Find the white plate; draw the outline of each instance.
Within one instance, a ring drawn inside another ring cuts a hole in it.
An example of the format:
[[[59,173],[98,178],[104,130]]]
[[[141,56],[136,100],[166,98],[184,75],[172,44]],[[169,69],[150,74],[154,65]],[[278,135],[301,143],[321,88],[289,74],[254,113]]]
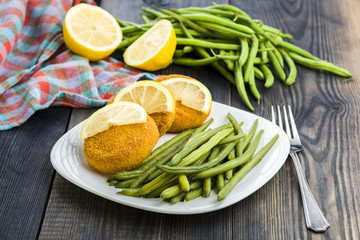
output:
[[[256,167],[249,172],[236,186],[228,196],[222,201],[217,201],[216,193],[214,190],[209,198],[200,198],[184,203],[183,202],[172,205],[160,199],[150,199],[133,197],[117,194],[121,190],[108,186],[106,179],[109,175],[101,174],[90,167],[85,158],[83,151],[83,141],[79,138],[81,126],[83,122],[74,127],[58,140],[51,152],[51,163],[58,173],[71,182],[82,188],[107,199],[129,206],[145,210],[162,213],[175,214],[195,214],[208,212],[218,210],[239,202],[257,190],[270,180],[275,175],[285,162],[289,153],[289,140],[285,133],[277,126],[265,119],[251,113],[219,103],[213,102],[210,117],[214,118],[211,128],[227,123],[227,113],[230,112],[239,122],[244,121],[243,129],[245,132],[249,131],[255,120],[258,119],[258,130],[263,129],[265,130],[258,148],[259,149],[263,146],[277,133],[279,133],[279,138],[273,147]],[[158,146],[174,136],[174,134],[166,134],[159,139]]]

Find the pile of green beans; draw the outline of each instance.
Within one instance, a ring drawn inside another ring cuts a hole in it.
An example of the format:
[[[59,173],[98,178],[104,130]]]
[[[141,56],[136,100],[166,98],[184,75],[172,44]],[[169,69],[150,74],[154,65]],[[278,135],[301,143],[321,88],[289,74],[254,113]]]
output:
[[[276,135],[262,148],[258,149],[264,130],[258,128],[258,120],[255,120],[250,130],[246,133],[241,129],[242,123],[238,123],[236,119],[229,112],[228,117],[229,123],[225,124],[213,129],[209,128],[214,119],[210,119],[199,127],[182,132],[154,150],[150,154],[144,162],[132,170],[115,173],[107,179],[110,186],[123,189],[119,193],[130,196],[150,198],[161,198],[173,204],[182,201],[189,201],[199,197],[209,197],[214,188],[217,193],[217,197],[219,201],[224,199],[241,179],[264,157],[278,139],[278,135]]]
[[[264,24],[260,21],[252,18],[242,10],[232,5],[215,5],[204,8],[193,7],[167,10],[157,8],[156,10],[143,7],[142,19],[144,23],[139,24],[118,20],[123,32],[123,40],[118,49],[123,51],[133,42],[160,19],[167,19],[171,21],[177,37],[177,46],[172,63],[187,66],[200,66],[211,65],[233,85],[237,88],[240,96],[250,110],[254,110],[248,95],[248,89],[258,103],[261,97],[254,79],[261,80],[266,88],[272,87],[275,78],[280,79],[287,87],[295,82],[297,75],[297,68],[296,64],[333,73],[348,79],[352,79],[350,72],[329,62],[316,57],[307,51],[287,41],[293,38],[290,34],[284,33],[279,29]]]

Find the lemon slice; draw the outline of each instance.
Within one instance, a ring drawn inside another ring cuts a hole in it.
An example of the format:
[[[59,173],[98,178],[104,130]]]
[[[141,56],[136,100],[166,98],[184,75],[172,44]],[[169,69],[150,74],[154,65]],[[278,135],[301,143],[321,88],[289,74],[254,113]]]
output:
[[[118,46],[122,40],[122,32],[120,27],[115,18],[110,13],[99,7],[87,4],[78,4],[70,9],[65,16],[63,31],[64,39],[65,43],[70,50],[79,55],[87,58],[92,61],[100,60],[110,55]]]
[[[114,98],[113,102],[117,102],[124,101],[134,102],[139,104],[145,109],[148,114],[159,112],[175,112],[175,100],[173,94],[163,85],[157,82],[146,80],[142,81],[139,81],[129,85],[120,91]]]
[[[212,97],[210,92],[207,87],[200,82],[194,79],[190,78],[178,77],[174,77],[160,82],[169,89],[173,94],[177,102],[180,101],[183,105],[201,112],[207,114],[210,112],[212,103]]]
[[[176,37],[174,29],[171,24],[169,20],[162,20],[157,23],[127,48],[123,55],[125,63],[133,67],[144,70],[149,71],[153,71],[161,69],[167,67],[171,62],[175,51],[176,45]]]
[[[131,102],[120,102],[108,105],[107,105],[93,113],[85,122],[81,129],[80,134],[80,138],[83,139],[93,136],[108,129],[112,126],[117,125],[125,125],[139,123],[143,123],[147,121],[147,114],[144,108],[138,104]]]

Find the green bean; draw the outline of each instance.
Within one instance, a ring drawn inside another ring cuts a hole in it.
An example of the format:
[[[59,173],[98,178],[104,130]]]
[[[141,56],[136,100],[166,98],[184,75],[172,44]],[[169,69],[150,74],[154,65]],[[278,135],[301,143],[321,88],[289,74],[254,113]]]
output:
[[[234,44],[238,44],[238,38],[235,37],[234,39],[225,39],[207,38],[206,40],[213,43],[225,43]]]
[[[225,177],[228,181],[229,180],[232,178],[233,174],[233,169],[229,169],[231,170],[227,170],[225,173]]]
[[[116,20],[123,29],[123,27],[134,26],[138,24],[128,21],[127,21],[116,19]]]
[[[200,33],[192,29],[188,29],[188,30],[191,34],[192,36],[197,37],[206,37],[207,35]],[[175,33],[177,37],[183,35],[185,35],[182,30],[181,28],[176,28],[175,26],[174,31],[175,29]]]
[[[163,165],[157,165],[157,167],[166,173],[173,174],[187,174],[196,173],[211,168],[215,166],[225,159],[231,150],[235,146],[237,142],[235,141],[225,145],[225,147],[221,149],[214,159],[203,164],[201,164],[197,166],[178,166],[174,167]]]
[[[290,34],[284,33],[279,29],[277,29],[267,25],[262,25],[263,30],[272,34],[285,38],[291,39],[294,37]]]
[[[176,38],[177,45],[188,45],[192,46],[208,48],[217,49],[233,50],[237,50],[241,47],[239,45],[235,44],[228,44],[214,43],[204,40],[196,39],[180,38]]]
[[[170,147],[186,138],[186,139],[192,135],[196,130],[197,129],[190,129],[185,131],[184,131],[179,134],[175,136],[171,139],[167,141],[163,144],[157,148],[152,151],[149,155],[141,164],[137,166],[137,170],[138,169],[144,166],[151,165],[150,163],[161,153],[166,152],[166,154],[172,153],[173,149],[170,149]],[[154,160],[156,161],[152,163],[154,163],[158,160]]]
[[[260,130],[258,134],[256,136],[254,140],[249,147],[249,149],[242,155],[241,156],[230,161],[225,162],[216,166],[202,171],[197,173],[193,178],[194,179],[201,179],[210,177],[215,176],[221,173],[223,173],[231,169],[233,169],[243,164],[249,160],[252,157],[256,150],[260,142],[260,140],[263,134],[264,130]]]
[[[117,183],[115,186],[115,188],[130,188],[131,184],[135,181],[135,178],[133,178],[131,179],[125,180]]]
[[[120,181],[116,180],[112,180],[110,181],[109,182],[109,186],[113,186],[115,185]]]
[[[236,86],[239,94],[242,99],[247,107],[252,111],[254,111],[254,109],[250,102],[250,101],[247,95],[243,78],[242,69],[241,64],[240,66],[239,62],[236,62],[235,65],[235,72]]]
[[[235,158],[235,148],[233,148],[228,155],[227,159],[228,157],[228,160],[231,160]]]
[[[188,192],[190,189],[190,184],[188,179],[186,175],[182,174],[180,175],[178,175],[179,185],[180,185],[182,190],[186,192]]]
[[[278,41],[278,46],[280,46],[288,50],[289,51],[296,53],[302,56],[316,61],[321,59],[317,57],[305,50],[291,43],[283,41]]]
[[[250,25],[250,28],[254,30],[256,33],[264,38],[274,45],[276,46],[278,45],[277,41],[268,35],[259,25],[254,22],[253,21]]]
[[[144,12],[154,16],[157,18],[160,17],[160,18],[165,16],[164,14],[155,10],[149,8],[143,7],[142,6],[142,11],[144,11]]]
[[[184,191],[182,190],[180,185],[178,184],[175,185],[166,189],[160,194],[160,198],[171,198],[177,195],[182,192]]]
[[[193,190],[187,193],[184,198],[184,201],[188,201],[193,200],[201,196],[202,194],[203,189],[201,187],[195,190]]]
[[[152,182],[147,183],[140,188],[138,192],[139,196],[148,194],[161,186],[175,176],[172,174],[163,174],[151,181]]]
[[[250,20],[251,20],[251,18],[247,13],[240,9],[234,6],[230,5],[214,5],[216,6],[211,6],[207,8],[213,9],[217,9],[233,12],[239,13],[240,15],[245,17]]]
[[[172,147],[173,150],[169,153],[168,152],[164,152],[158,155],[159,160],[156,162],[159,164],[164,164],[171,160],[173,157],[183,149],[183,147],[187,141],[186,137],[185,139],[182,140],[182,141],[175,144]],[[154,165],[151,166],[139,176],[137,178],[131,185],[131,188],[136,188],[140,186],[143,182],[145,182],[150,175],[157,170],[156,166]]]
[[[266,63],[267,62],[269,61],[268,56],[267,49],[264,43],[265,42],[260,42],[259,44],[261,52],[261,58],[262,62]]]
[[[258,68],[254,66],[253,68],[256,79],[257,78],[261,80],[264,80],[265,78],[265,77],[262,71]]]
[[[271,140],[244,165],[231,179],[223,188],[217,195],[218,202],[224,199],[231,191],[240,180],[252,169],[257,165],[268,152],[270,150],[277,140],[279,136],[277,133]]]
[[[195,67],[202,66],[206,66],[219,60],[220,59],[216,56],[214,56],[212,57],[200,59],[186,58],[173,58],[172,63],[174,64],[186,66]]]
[[[178,58],[183,56],[185,54],[189,53],[193,51],[193,47],[191,46],[185,46],[184,48],[180,50],[181,49],[176,49],[174,54],[174,58]]]
[[[187,156],[180,161],[178,165],[181,166],[187,166],[191,164],[201,157],[203,154],[209,151],[215,146],[223,139],[233,131],[232,127],[231,129],[225,129],[219,132],[210,138],[207,142],[203,144],[197,149],[193,151]]]
[[[234,69],[234,61],[230,60],[227,61],[227,66],[229,70],[233,71]],[[230,50],[229,53],[230,56],[236,56],[235,52],[232,50]]]
[[[287,52],[290,56],[295,62],[305,66],[313,68],[327,71],[338,75],[344,77],[352,78],[352,76],[350,72],[345,69],[335,65],[331,63],[324,60],[313,60],[302,56],[292,52]]]
[[[203,27],[207,29],[223,33],[223,34],[227,34],[231,36],[242,37],[246,38],[250,38],[251,37],[248,33],[240,32],[242,31],[232,29],[225,26],[213,23],[206,22],[202,21],[197,21],[198,24]]]
[[[191,28],[198,32],[213,37],[217,35],[213,33],[212,33],[207,29],[200,26],[187,18],[186,18],[181,15],[177,14],[177,13],[162,9],[161,8],[161,12],[173,17],[179,21],[180,23],[184,23],[190,27]]]
[[[225,18],[204,13],[199,13],[197,14],[183,14],[182,17],[183,17],[190,20],[199,21],[204,21],[217,24],[220,25],[232,28],[232,29],[236,30],[249,34],[253,34],[254,32],[252,29],[244,25],[235,23],[231,20]]]
[[[152,191],[145,196],[148,198],[155,198],[160,197],[161,193],[166,189],[171,187],[175,185],[177,185],[178,181],[177,177],[172,177],[167,181],[165,182],[157,188]]]
[[[241,67],[244,66],[248,58],[249,54],[249,46],[247,40],[243,38],[239,38],[240,43],[241,47],[241,51],[239,59],[239,63]]]
[[[179,65],[195,67],[196,66],[206,66],[219,60],[220,59],[228,60],[232,63],[232,59],[237,60],[239,58],[235,56],[218,55],[214,55],[216,56],[208,57],[210,58],[196,59],[191,58],[179,57],[173,58],[172,63],[175,64]]]
[[[169,148],[173,150],[170,153],[166,152],[164,152],[158,155],[158,159],[160,159],[156,162],[159,164],[164,164],[171,160],[176,154],[180,152],[187,141],[189,139],[185,138],[181,140],[183,141],[178,142]],[[136,180],[132,183],[131,188],[137,188],[144,182],[145,182],[150,175],[157,170],[157,167],[155,165],[151,165],[146,171],[145,170],[142,174],[138,176]]]
[[[124,49],[130,45],[138,39],[141,35],[137,35],[130,37],[126,38],[125,37],[117,48],[118,49]]]
[[[140,195],[138,195],[138,190],[140,189],[135,188],[137,189],[133,188],[125,188],[121,191],[117,193],[120,193],[124,195],[136,197]]]
[[[248,58],[245,64],[244,69],[244,82],[249,82],[251,85],[251,80],[249,80],[253,77],[253,73],[250,71],[253,71],[254,60],[258,51],[259,44],[259,40],[258,39],[254,34],[251,39],[252,41],[252,42]]]
[[[196,161],[191,165],[196,166],[203,164],[209,157],[212,151],[210,151],[208,152],[202,156]],[[215,148],[216,148],[215,146],[212,150]]]
[[[217,190],[218,192],[223,188],[225,184],[224,175],[223,173],[219,174],[217,176]]]
[[[171,174],[164,173],[147,183],[139,189],[139,195],[145,195],[153,191],[161,186],[173,177],[175,175]],[[200,159],[204,156],[202,156],[198,159]],[[191,185],[190,183],[190,187],[191,189]],[[164,189],[166,189],[165,187]]]
[[[129,26],[129,24],[125,23],[122,21],[116,18],[116,20],[122,29],[123,28]]]
[[[243,16],[242,16],[236,12],[230,12],[216,9],[202,8],[194,7],[190,7],[188,8],[178,9],[178,11],[182,14],[194,12],[196,13],[201,12],[209,14],[216,15],[220,16],[225,17],[234,21],[235,20],[239,20],[243,22],[250,23],[250,20],[247,18]]]
[[[150,174],[146,180],[148,182],[152,181],[153,180],[163,174],[164,173],[160,170],[158,169],[155,171],[151,174]]]
[[[274,81],[274,77],[271,71],[265,64],[262,64],[259,66],[264,75],[265,79],[265,83],[264,86],[268,88],[272,86]]]
[[[182,192],[177,195],[171,198],[170,202],[171,204],[175,204],[183,200],[186,194],[187,194],[186,192]]]
[[[122,33],[125,34],[141,30],[146,30],[150,29],[153,25],[153,23],[149,23],[151,24],[147,24],[135,25],[122,28]]]
[[[232,125],[236,134],[239,134],[241,130],[240,124],[237,121],[233,115],[229,112],[227,115],[227,117],[229,121]]]
[[[113,178],[111,179],[120,180],[125,180],[138,177],[140,175],[144,172],[144,169],[140,169],[136,170],[128,171],[119,172],[111,176]]]
[[[279,76],[280,80],[281,79],[284,83],[286,79],[285,71],[284,73],[283,69],[280,64],[277,58],[272,50],[270,50],[268,51],[269,57],[275,70]]]
[[[260,57],[256,57],[254,60],[254,64],[264,64],[269,62],[269,58],[266,59],[266,62],[263,61]]]
[[[272,43],[268,42],[267,45],[269,47],[269,51],[273,51],[274,54],[278,60],[279,63],[282,68],[284,68],[284,60],[280,52],[279,51]]]
[[[203,185],[202,196],[206,198],[210,196],[212,187],[211,188],[212,183],[212,179],[210,178],[206,178],[204,179],[203,180]]]
[[[141,14],[141,17],[145,25],[146,24],[151,23],[151,22],[147,15],[143,14]]]
[[[216,62],[215,62],[210,65],[213,67],[231,83],[234,85],[236,84],[233,75],[231,74],[224,68],[219,64]],[[195,49],[197,53],[201,55],[202,57],[206,57],[207,58],[211,56],[202,48],[198,47],[195,48]],[[186,27],[182,24],[181,23],[181,27],[184,33],[188,38],[193,39],[192,35],[191,34]]]
[[[225,137],[225,138],[218,143],[219,145],[229,143],[240,139],[245,137],[246,135],[244,132],[243,134],[239,134],[232,136]]]
[[[200,126],[196,128],[192,135],[189,139],[185,145],[186,146],[188,145],[198,137],[200,137],[199,133],[201,133],[205,131],[205,129],[206,129],[213,123],[214,119],[212,118],[210,118],[210,119],[201,124]]]
[[[216,158],[220,151],[220,147],[219,146],[215,146],[211,151],[210,156],[209,154],[209,159],[212,160]]]
[[[242,151],[244,152],[252,139],[254,137],[258,124],[258,119],[256,119],[252,127],[246,136],[245,136],[243,144],[243,148]]]
[[[278,50],[282,55],[285,61],[288,66],[289,70],[289,73],[287,78],[285,82],[285,84],[289,86],[290,85],[294,83],[296,78],[297,73],[297,69],[294,61],[293,60],[286,51],[286,50],[279,48]]]
[[[228,119],[232,125],[236,134],[242,134],[243,132],[241,128],[243,122],[239,124],[232,114],[230,113],[228,113],[227,116]],[[240,139],[238,143],[235,146],[235,156],[238,157],[242,154],[243,150],[242,148],[244,140],[245,139]]]
[[[178,153],[174,156],[169,165],[171,166],[179,164],[183,159],[187,157],[196,149],[200,146],[201,146],[210,139],[218,134],[224,130],[228,130],[232,131],[232,128],[230,124],[226,124],[212,130],[208,130],[202,133],[203,132],[201,132],[197,134],[199,136],[194,136],[195,139],[191,142],[184,148]]]
[[[249,85],[250,91],[254,97],[258,100],[258,105],[260,102],[260,100],[261,96],[259,92],[255,83],[255,80],[253,74],[254,76],[254,68],[252,68],[251,81],[250,83],[249,81]]]

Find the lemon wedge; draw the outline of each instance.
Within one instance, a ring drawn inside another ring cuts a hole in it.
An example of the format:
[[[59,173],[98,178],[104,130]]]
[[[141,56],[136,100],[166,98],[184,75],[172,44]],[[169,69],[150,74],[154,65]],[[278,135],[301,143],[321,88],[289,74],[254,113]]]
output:
[[[122,40],[122,32],[120,27],[115,18],[110,13],[99,7],[82,3],[71,8],[67,13],[65,17],[63,29],[64,41],[68,48],[75,53],[92,61],[98,61],[108,56],[118,47]]]
[[[151,114],[157,112],[175,112],[175,100],[173,95],[170,90],[160,83],[148,80],[143,81],[139,81],[131,84],[119,91],[114,98],[113,102],[118,102],[123,101],[134,102],[139,104],[145,109],[148,114]]]
[[[191,78],[179,77],[174,77],[160,82],[165,86],[174,94],[175,100],[181,102],[183,105],[201,112],[207,114],[210,112],[212,103],[212,97],[210,92],[207,87],[197,80]]]
[[[176,104],[175,99],[173,95],[170,90],[163,85],[157,82],[145,80],[143,81],[139,81],[129,85],[123,89],[115,96],[111,102],[118,102],[125,101],[134,102],[140,104],[146,111],[155,122],[159,130],[160,136],[164,135],[171,126],[174,120],[175,116],[175,110]]]
[[[113,104],[107,105],[93,113],[85,122],[81,129],[80,134],[80,138],[85,139],[92,136],[109,129],[111,126],[128,125],[128,124],[143,123],[147,121],[147,114],[144,108],[138,104],[131,102],[119,102]]]
[[[150,71],[155,71],[167,67],[171,62],[175,51],[176,45],[176,37],[174,29],[170,21],[166,20],[161,20],[152,27],[126,49],[123,56],[126,64],[133,67],[143,70]]]

